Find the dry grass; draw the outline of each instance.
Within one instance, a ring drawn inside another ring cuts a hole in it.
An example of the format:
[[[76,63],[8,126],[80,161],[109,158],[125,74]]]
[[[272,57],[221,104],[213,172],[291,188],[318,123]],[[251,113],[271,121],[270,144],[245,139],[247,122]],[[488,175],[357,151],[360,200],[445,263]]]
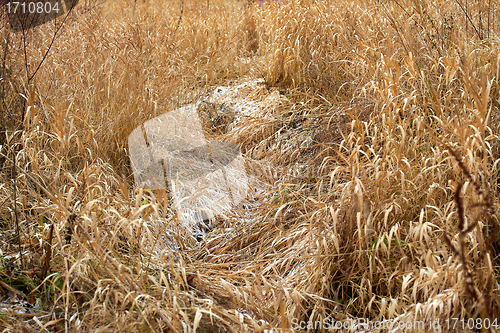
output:
[[[0,322],[4,331],[99,331],[246,332],[291,331],[298,321],[343,320],[359,318],[400,322],[441,320],[440,332],[449,331],[445,319],[500,319],[500,240],[499,233],[500,146],[499,74],[500,66],[498,12],[485,1],[468,3],[468,19],[456,1],[427,2],[350,0],[270,2],[261,6],[226,0],[203,2],[185,0],[179,27],[180,2],[153,0],[135,2],[123,0],[105,3],[85,13],[79,6],[33,80],[27,83],[21,36],[2,30],[3,37],[9,36],[9,52],[5,55],[5,38],[1,49],[6,67],[2,69],[0,208],[1,223],[0,288],[3,293]],[[233,124],[219,137],[242,145],[252,189],[246,200],[229,215],[218,219],[214,229],[199,243],[189,228],[178,223],[165,193],[134,188],[127,152],[127,135],[142,122],[207,95],[214,86],[234,84],[259,78],[266,81],[244,92],[265,107]],[[28,34],[27,64],[32,74],[54,32],[48,24]]]

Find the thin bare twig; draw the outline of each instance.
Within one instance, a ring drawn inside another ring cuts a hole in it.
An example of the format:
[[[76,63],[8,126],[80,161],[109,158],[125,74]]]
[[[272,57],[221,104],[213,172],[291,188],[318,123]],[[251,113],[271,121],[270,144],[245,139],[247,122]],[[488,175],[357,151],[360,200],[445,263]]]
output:
[[[174,31],[173,38],[175,37],[177,31],[180,26],[180,25],[182,18],[184,10],[184,0],[181,0],[181,8],[179,18],[177,24],[177,25]]]
[[[469,15],[468,10],[462,6],[458,0],[455,0],[455,1],[459,6],[464,13],[466,17],[468,22],[470,22],[470,23],[481,41],[483,38],[480,32],[476,27],[473,22]]]
[[[17,204],[17,183],[16,181],[17,177],[17,173],[16,166],[17,168],[16,159],[17,161],[16,154],[16,150],[12,148],[13,158],[12,178],[13,180],[13,190],[14,212],[14,221],[15,225],[18,244],[20,256],[21,263],[21,267],[24,268],[24,262],[21,243],[20,229],[18,217]]]

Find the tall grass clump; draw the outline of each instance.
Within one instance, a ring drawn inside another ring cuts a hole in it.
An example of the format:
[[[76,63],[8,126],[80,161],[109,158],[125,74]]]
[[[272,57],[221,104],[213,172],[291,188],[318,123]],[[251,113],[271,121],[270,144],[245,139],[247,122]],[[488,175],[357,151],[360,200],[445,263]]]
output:
[[[205,2],[152,0],[143,2],[113,1],[89,9],[77,6],[36,75],[28,83],[22,73],[41,61],[53,35],[48,25],[33,29],[36,41],[26,45],[26,63],[18,48],[6,53],[6,45],[20,45],[23,37],[4,28],[0,116],[2,120],[0,144],[0,288],[4,294],[0,324],[5,331],[90,331],[253,332],[299,330],[298,323],[319,323],[364,319],[406,325],[405,331],[422,331],[420,326],[407,326],[410,322],[441,323],[436,331],[449,332],[450,318],[491,324],[500,312],[499,269],[500,265],[499,204],[500,174],[499,45],[496,7],[489,3],[346,0],[249,3],[226,0]],[[188,227],[179,223],[166,192],[134,187],[127,152],[127,135],[141,123],[211,93],[216,85],[229,85],[263,78],[242,93],[260,106],[253,113],[241,114],[218,138],[240,144],[252,188],[242,204],[214,221],[214,228],[200,242]]]

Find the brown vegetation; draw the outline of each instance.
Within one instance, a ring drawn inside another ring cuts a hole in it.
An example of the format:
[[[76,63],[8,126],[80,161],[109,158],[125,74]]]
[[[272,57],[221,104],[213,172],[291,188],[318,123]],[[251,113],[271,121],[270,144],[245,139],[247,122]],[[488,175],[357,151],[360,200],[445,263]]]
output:
[[[28,32],[26,58],[23,49],[23,35],[3,29],[0,127],[0,287],[4,303],[0,305],[0,325],[7,331],[67,331],[262,332],[266,329],[290,331],[297,321],[343,320],[355,318],[400,322],[440,320],[442,333],[448,331],[446,319],[500,320],[499,258],[500,124],[499,94],[500,50],[497,8],[480,1],[461,6],[462,1],[372,1],[368,0],[290,1],[286,4],[266,3],[261,7],[230,0],[196,1],[122,0],[105,3],[85,12],[81,6],[72,14],[39,71],[28,84],[26,70],[33,74],[55,32],[50,23]],[[262,77],[263,84],[248,93],[258,99],[281,93],[288,97],[213,134],[242,146],[252,189],[246,200],[226,217],[219,217],[213,230],[199,243],[188,228],[179,224],[165,193],[134,188],[127,152],[127,135],[142,122],[195,100],[220,84],[228,85]]]

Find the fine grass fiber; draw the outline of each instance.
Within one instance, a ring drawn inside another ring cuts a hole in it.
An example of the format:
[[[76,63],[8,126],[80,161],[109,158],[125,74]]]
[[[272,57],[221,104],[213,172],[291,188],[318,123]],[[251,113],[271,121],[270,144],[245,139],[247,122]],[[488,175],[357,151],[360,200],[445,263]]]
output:
[[[328,331],[326,324],[362,320],[380,323],[370,331],[386,332],[383,321],[408,332],[495,331],[500,322],[500,98],[500,18],[495,1],[458,1],[294,0],[258,3],[232,0],[110,0],[94,6],[79,4],[57,32],[50,23],[19,34],[2,27],[0,84],[0,326],[4,332],[72,331],[115,332],[251,332]],[[261,106],[252,113],[233,113],[223,131],[214,129],[209,117],[202,117],[208,138],[240,145],[249,181],[249,194],[240,204],[213,221],[213,228],[200,240],[189,227],[180,223],[167,191],[136,188],[127,151],[127,136],[144,122],[211,94],[217,86],[234,86],[252,81],[239,92]]]

